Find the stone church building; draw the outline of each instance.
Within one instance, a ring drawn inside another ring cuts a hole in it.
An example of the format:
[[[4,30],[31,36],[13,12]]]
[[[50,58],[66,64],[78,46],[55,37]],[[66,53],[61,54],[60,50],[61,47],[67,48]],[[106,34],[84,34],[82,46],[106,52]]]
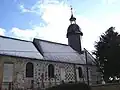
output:
[[[0,36],[0,88],[8,90],[9,89],[16,88],[23,89],[42,88],[49,87],[55,85],[62,84],[60,83],[77,82],[83,82],[87,83],[91,85],[96,84],[100,79],[100,75],[98,71],[97,73],[97,69],[95,60],[91,54],[86,50],[82,50],[81,47],[81,37],[83,34],[81,31],[79,27],[76,23],[76,18],[74,18],[72,13],[70,20],[71,23],[67,31],[68,45],[49,41],[39,39],[35,38],[32,42],[30,41],[21,40],[13,38],[2,36]]]

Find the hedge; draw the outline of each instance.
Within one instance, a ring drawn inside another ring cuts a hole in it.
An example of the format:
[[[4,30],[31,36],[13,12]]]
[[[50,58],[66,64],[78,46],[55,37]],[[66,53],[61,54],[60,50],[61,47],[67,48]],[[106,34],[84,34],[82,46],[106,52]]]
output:
[[[56,86],[51,87],[46,89],[47,90],[91,90],[91,87],[84,83],[66,83],[68,84],[63,84]]]

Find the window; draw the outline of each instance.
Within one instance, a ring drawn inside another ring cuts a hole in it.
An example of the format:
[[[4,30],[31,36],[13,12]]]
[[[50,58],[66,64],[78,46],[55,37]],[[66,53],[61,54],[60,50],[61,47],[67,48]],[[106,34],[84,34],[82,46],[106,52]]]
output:
[[[13,66],[14,68],[13,63],[4,63],[3,72],[3,82],[12,82],[13,80]]]
[[[65,68],[61,68],[61,80],[65,80]]]
[[[80,67],[78,68],[79,78],[83,77],[82,76],[82,68]]]
[[[48,67],[48,77],[50,78],[54,78],[54,67],[51,63]]]
[[[33,77],[34,71],[33,63],[29,62],[26,64],[26,77]]]

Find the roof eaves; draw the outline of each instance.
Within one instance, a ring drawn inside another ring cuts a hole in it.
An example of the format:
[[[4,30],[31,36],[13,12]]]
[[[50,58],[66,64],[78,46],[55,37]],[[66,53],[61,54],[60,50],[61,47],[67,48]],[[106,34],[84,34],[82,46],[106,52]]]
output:
[[[54,62],[61,63],[71,64],[82,65],[86,65],[84,64],[76,63],[64,61],[59,61],[61,60],[58,61],[45,59],[44,61]]]
[[[0,54],[0,56],[7,56],[19,58],[31,59],[34,60],[32,59],[38,60],[42,60],[44,59],[40,59],[27,57],[18,56],[5,54]]]

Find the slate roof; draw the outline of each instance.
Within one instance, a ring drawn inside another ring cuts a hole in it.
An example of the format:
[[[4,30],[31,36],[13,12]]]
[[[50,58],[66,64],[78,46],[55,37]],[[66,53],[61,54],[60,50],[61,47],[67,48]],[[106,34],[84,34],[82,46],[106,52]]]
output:
[[[58,43],[53,42],[39,39],[34,39],[33,42],[29,41],[22,40],[8,37],[2,36],[0,36],[0,54],[3,55],[15,56],[28,58],[39,59],[43,60],[64,62],[80,64],[86,64],[85,54],[80,54],[69,46],[69,45]],[[95,62],[93,56],[88,52],[87,51],[87,55],[88,63],[94,65],[95,65]]]
[[[0,54],[5,55],[16,56],[28,58],[43,59],[43,57],[36,48],[33,43],[29,41],[21,40],[13,38],[2,36],[0,36]]]
[[[85,49],[85,50],[87,54],[87,63],[89,64],[96,65],[96,62],[94,57]],[[85,57],[85,52],[84,55]]]
[[[47,41],[39,39],[34,39],[33,42],[38,49],[43,55],[45,60],[55,61],[64,62],[72,63],[81,64],[86,64],[85,54],[80,54],[76,51],[72,49],[69,45],[58,43],[53,42],[49,41]],[[88,59],[88,63],[91,64],[95,64],[94,62],[94,58],[90,55],[91,54],[87,52],[88,54],[87,53]]]

